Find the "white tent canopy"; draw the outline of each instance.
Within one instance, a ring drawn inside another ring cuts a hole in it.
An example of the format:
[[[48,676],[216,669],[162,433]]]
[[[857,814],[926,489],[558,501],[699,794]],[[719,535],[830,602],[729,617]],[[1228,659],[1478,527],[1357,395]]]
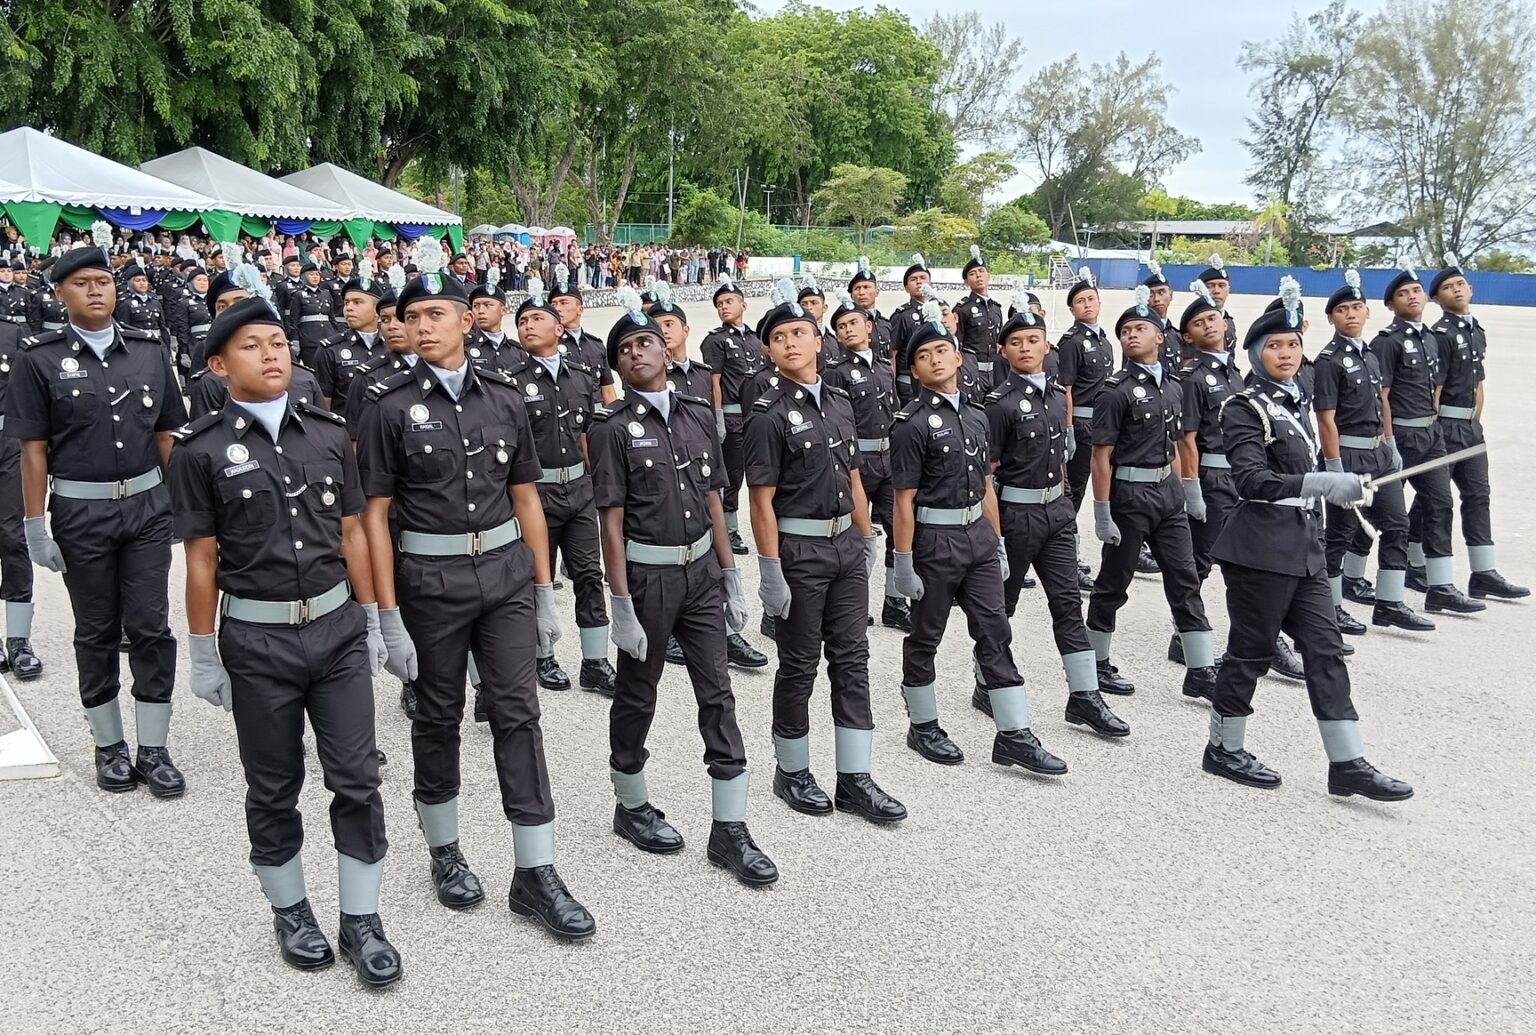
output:
[[[142,171],[213,198],[221,209],[242,215],[266,219],[279,218],[339,221],[357,217],[360,213],[344,205],[258,172],[200,147],[193,147],[146,162],[140,167]]]
[[[462,218],[424,203],[329,163],[324,163],[280,178],[282,182],[321,196],[349,208],[362,216],[385,223],[437,226],[462,226]]]
[[[24,125],[0,135],[0,180],[8,184],[0,188],[0,202],[49,202],[64,205],[139,210],[207,211],[219,207],[213,198],[113,161]]]

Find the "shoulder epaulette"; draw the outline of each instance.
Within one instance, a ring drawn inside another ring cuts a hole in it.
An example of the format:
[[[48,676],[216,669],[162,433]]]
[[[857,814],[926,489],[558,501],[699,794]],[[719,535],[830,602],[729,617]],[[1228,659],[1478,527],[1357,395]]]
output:
[[[306,414],[322,417],[344,426],[347,422],[343,416],[316,404],[305,401],[300,401],[296,408]]]
[[[1104,383],[1107,386],[1117,386],[1125,380],[1124,372],[1122,371],[1110,375],[1105,378]]]
[[[713,406],[712,402],[699,396],[687,393],[672,392],[673,399],[701,406],[712,410]]]
[[[985,402],[998,402],[1005,398],[1009,393],[1009,389],[1006,385],[995,389],[985,395]]]
[[[846,399],[851,398],[845,390],[838,386],[825,383],[824,388],[830,390],[833,394]]]
[[[327,348],[339,345],[346,341],[349,332],[341,332],[325,338],[320,345]]]
[[[119,330],[125,338],[136,338],[149,341],[160,342],[160,336],[156,332],[135,327],[120,325]]]
[[[516,388],[517,384],[507,372],[493,368],[484,368],[476,371],[476,376],[490,382],[510,388]]]
[[[34,347],[63,340],[65,336],[62,329],[46,330],[39,334],[22,339],[19,346],[23,349],[30,349]]]
[[[595,407],[592,414],[593,420],[607,420],[624,412],[629,406],[631,402],[631,396],[627,394],[616,399],[611,403],[601,404]]]
[[[415,378],[414,371],[410,368],[406,368],[368,386],[367,391],[370,397],[377,399],[397,389],[414,382]]]
[[[219,410],[214,410],[197,418],[180,428],[172,432],[172,438],[178,441],[186,441],[221,422],[221,414]]]

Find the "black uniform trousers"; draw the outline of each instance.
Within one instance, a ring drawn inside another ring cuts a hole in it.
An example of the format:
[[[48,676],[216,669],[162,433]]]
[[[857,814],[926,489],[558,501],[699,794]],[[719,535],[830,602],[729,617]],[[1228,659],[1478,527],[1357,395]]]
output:
[[[1212,551],[1228,519],[1240,501],[1229,469],[1201,467],[1200,484],[1206,508],[1206,517],[1204,521],[1189,519],[1191,542],[1197,576],[1202,586],[1213,566]]]
[[[624,650],[618,651],[614,700],[610,710],[610,766],[619,773],[641,773],[648,755],[645,745],[655,714],[658,684],[665,665],[665,646],[672,635],[682,648],[698,707],[698,726],[705,745],[704,760],[710,777],[727,781],[745,772],[746,762],[726,661],[723,576],[717,560],[712,553],[685,565],[626,564],[632,605],[648,640],[647,658],[641,662]]]
[[[903,685],[914,688],[936,684],[935,655],[946,628],[952,604],[957,603],[966,616],[980,683],[987,690],[1023,685],[1011,652],[1012,630],[1004,609],[1002,573],[998,561],[998,536],[989,521],[982,517],[965,527],[916,524],[913,543],[913,568],[924,584],[924,596],[911,602],[913,630],[903,638]]]
[[[1178,479],[1172,475],[1157,483],[1112,481],[1111,514],[1122,535],[1119,545],[1103,544],[1100,566],[1087,610],[1086,625],[1095,631],[1114,632],[1117,612],[1126,602],[1142,544],[1146,544],[1161,569],[1161,583],[1179,632],[1210,631],[1200,594],[1201,582],[1196,571],[1189,523],[1184,510],[1184,497]]]
[[[1075,514],[1080,512],[1082,504],[1088,495],[1087,489],[1090,479],[1093,447],[1092,438],[1093,420],[1074,419],[1072,431],[1075,441],[1075,453],[1066,463],[1066,491],[1071,500]]]
[[[819,666],[819,655],[824,651],[827,660],[834,725],[841,728],[873,730],[868,669],[867,613],[869,596],[863,536],[852,526],[833,539],[780,534],[779,549],[782,572],[791,593],[790,614],[778,624],[778,663],[773,696],[773,734],[787,739],[805,736],[809,730],[809,703]]]
[[[1230,622],[1228,646],[1219,669],[1212,701],[1215,712],[1227,718],[1252,715],[1251,703],[1258,680],[1269,668],[1278,634],[1283,631],[1293,639],[1302,656],[1310,705],[1316,719],[1334,721],[1359,719],[1351,700],[1349,674],[1342,655],[1342,639],[1336,622],[1333,598],[1326,578],[1321,572],[1310,576],[1293,576],[1222,562]]]
[[[585,476],[566,484],[539,484],[537,488],[548,528],[550,571],[556,571],[556,550],[564,557],[567,576],[571,579],[575,598],[575,615],[578,628],[600,628],[608,625],[600,551],[600,537],[590,477]]]
[[[369,864],[383,858],[387,847],[375,740],[374,701],[363,608],[352,602],[304,626],[266,625],[225,619],[220,628],[219,645],[233,693],[233,716],[247,785],[246,816],[253,866],[281,866],[299,852],[303,841],[302,818],[297,805],[306,772],[302,738],[306,713],[314,730],[318,757],[331,795],[330,818],[336,851]]]
[[[414,682],[418,711],[412,727],[416,801],[437,805],[457,798],[460,786],[460,731],[464,709],[468,651],[474,651],[493,740],[493,751],[505,816],[516,825],[539,825],[554,820],[554,809],[543,746],[534,662],[537,639],[531,549],[521,540],[479,556],[422,557],[402,552],[397,557],[396,587],[402,618],[418,651],[418,677]]]
[[[20,442],[7,436],[0,438],[0,599],[12,602],[30,602],[33,594],[33,567],[25,541],[23,521],[24,511],[20,472]]]
[[[1378,569],[1400,571],[1407,569],[1407,549],[1409,522],[1402,482],[1392,482],[1375,489],[1371,505],[1360,509],[1378,533]],[[1341,574],[1343,557],[1346,551],[1369,555],[1371,538],[1363,529],[1356,509],[1326,504],[1325,556],[1327,573],[1331,577]],[[1379,477],[1389,472],[1392,466],[1390,447],[1382,444],[1370,450],[1341,447],[1340,458],[1345,472]]]
[[[1450,472],[1446,467],[1415,475],[1408,480],[1414,490],[1414,498],[1409,510],[1409,541],[1422,543],[1425,557],[1450,557],[1452,553],[1451,530],[1453,504],[1450,487]],[[1439,422],[1424,428],[1408,428],[1394,429],[1397,443],[1405,468],[1445,456],[1448,449]]]
[[[739,494],[744,483],[746,463],[744,440],[744,416],[737,414],[726,414],[725,418],[726,432],[722,445],[722,455],[726,466],[727,482],[721,494],[723,511],[734,514],[739,509]]]
[[[63,575],[75,618],[74,643],[82,705],[89,709],[116,699],[120,689],[119,647],[123,633],[128,636],[133,698],[150,703],[170,703],[176,670],[176,641],[168,627],[168,580],[171,563],[172,521],[169,487],[163,484],[121,500],[79,500],[53,495],[50,502],[52,532],[68,569]]]
[[[1461,529],[1464,541],[1469,546],[1493,546],[1490,503],[1491,493],[1488,454],[1484,454],[1454,463],[1449,469],[1451,481],[1455,484],[1460,500]],[[1446,451],[1450,453],[1476,445],[1484,440],[1480,422],[1455,418],[1442,417],[1440,421]]]
[[[1000,515],[1011,573],[1004,584],[1004,599],[1007,616],[1013,617],[1029,567],[1033,567],[1047,598],[1056,646],[1062,656],[1091,649],[1083,627],[1076,552],[1076,514],[1070,499],[1065,494],[1046,504],[1000,502]]]
[[[894,565],[894,536],[893,531],[894,491],[889,472],[889,452],[877,453],[862,453],[860,457],[860,477],[870,508],[872,521],[884,531],[885,545],[885,556],[884,565],[888,569]]]

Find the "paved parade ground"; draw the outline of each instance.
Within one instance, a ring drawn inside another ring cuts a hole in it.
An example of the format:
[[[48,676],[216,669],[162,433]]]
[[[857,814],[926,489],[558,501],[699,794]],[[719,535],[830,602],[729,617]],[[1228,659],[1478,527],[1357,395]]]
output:
[[[1536,940],[1532,658],[1536,603],[1492,601],[1480,617],[1437,616],[1432,635],[1372,629],[1349,662],[1368,759],[1418,792],[1400,806],[1331,798],[1325,791],[1326,759],[1300,684],[1262,679],[1247,746],[1286,779],[1277,792],[1250,790],[1200,772],[1208,707],[1180,696],[1181,670],[1163,658],[1171,626],[1157,577],[1139,576],[1119,621],[1113,659],[1139,692],[1108,702],[1135,730],[1129,740],[1106,742],[1062,721],[1066,691],[1041,591],[1026,591],[1012,629],[1038,735],[1072,770],[1053,782],[991,764],[992,722],[971,708],[970,645],[957,612],[939,658],[941,722],[969,757],[961,767],[936,767],[905,747],[898,632],[870,629],[876,779],[911,810],[907,823],[883,830],[846,815],[801,817],[771,795],[770,669],[732,675],[752,778],[750,829],[783,872],[776,887],[751,891],[705,861],[710,803],[691,691],[681,668],[667,668],[647,769],[652,798],[689,841],[678,856],[645,856],[612,834],[606,702],[594,694],[542,692],[544,739],[558,812],[558,871],[598,920],[596,939],[570,947],[505,909],[513,865],[509,828],[500,811],[487,728],[465,721],[462,848],[488,889],[484,905],[459,915],[436,904],[411,803],[410,733],[392,676],[377,678],[379,746],[388,753],[383,790],[391,842],[381,915],[406,964],[404,981],[380,995],[362,991],[349,965],[299,974],[278,959],[269,910],[247,862],[242,780],[231,719],[187,691],[180,548],[170,586],[181,668],[170,747],[190,786],[180,802],[98,792],[76,689],[69,604],[60,577],[38,568],[35,647],[48,669],[40,681],[12,685],[63,766],[61,779],[0,784],[0,1026],[5,1035],[88,1032],[1212,1032],[1530,1032]],[[1536,397],[1536,309],[1476,308],[1489,336],[1487,425],[1500,570],[1517,584],[1536,583],[1536,490],[1525,401]],[[310,898],[329,936],[336,935],[335,864],[319,767],[312,750],[304,799]],[[812,705],[812,770],[833,786],[832,736],[824,676]],[[566,585],[558,657],[574,675],[580,654]],[[752,614],[747,639],[773,656],[758,631],[756,552],[742,563]],[[1203,594],[1221,646],[1227,622],[1218,572]],[[1052,341],[1067,327],[1064,292],[1044,292]],[[1320,299],[1308,299],[1310,354],[1327,340]],[[717,322],[707,303],[689,304],[695,346]],[[1230,306],[1242,330],[1269,299],[1237,296]],[[1105,295],[1105,326],[1130,302],[1130,291]],[[604,336],[617,310],[596,310],[587,328]],[[1457,581],[1465,588],[1468,565],[1457,525]],[[1098,557],[1085,507],[1083,541]],[[132,726],[125,660],[124,716]],[[1371,332],[1388,320],[1374,303]],[[886,314],[904,299],[884,294]]]

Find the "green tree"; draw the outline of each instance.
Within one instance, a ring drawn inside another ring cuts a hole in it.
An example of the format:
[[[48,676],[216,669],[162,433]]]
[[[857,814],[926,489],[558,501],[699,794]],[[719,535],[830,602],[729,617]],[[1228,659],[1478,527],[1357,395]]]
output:
[[[1022,39],[1011,36],[1004,22],[985,23],[976,11],[967,11],[950,14],[936,13],[922,27],[922,36],[940,50],[941,64],[934,100],[949,135],[958,143],[987,145],[1004,132],[1007,101],[1027,48]],[[954,212],[948,201],[940,200]]]
[[[983,248],[992,251],[1020,251],[1027,248],[1044,244],[1050,239],[1048,226],[1039,216],[1026,208],[1016,205],[1006,205],[993,210],[983,221],[980,228]]]
[[[846,221],[857,230],[860,244],[867,243],[870,228],[894,217],[908,186],[908,177],[892,169],[841,163],[832,170],[832,175],[814,195],[814,204],[825,219]]]
[[[980,218],[988,207],[985,203],[986,195],[992,193],[1017,174],[1017,167],[1003,154],[994,150],[979,154],[953,167],[940,184],[937,194],[939,206],[949,212],[975,220]]]
[[[931,263],[949,260],[966,253],[969,246],[980,242],[980,232],[975,221],[934,207],[901,217],[896,225],[893,243],[901,251],[921,253]]]
[[[1243,221],[1253,220],[1258,211],[1250,206],[1235,202],[1225,203],[1205,203],[1188,197],[1178,196],[1173,199],[1176,205],[1172,218],[1180,220],[1210,220]]]
[[[1529,256],[1498,248],[1491,248],[1479,256],[1476,265],[1476,270],[1490,272],[1519,273],[1526,274],[1536,272],[1536,261]]]
[[[716,245],[728,240],[734,240],[738,218],[737,208],[713,190],[701,190],[689,184],[683,187],[681,200],[677,206],[671,230],[671,242],[679,244],[693,244]]]
[[[1288,218],[1292,207],[1275,195],[1269,195],[1265,206],[1254,219],[1253,226],[1255,231],[1265,236],[1264,265],[1272,264],[1276,243],[1276,237],[1279,236],[1283,242],[1287,237],[1289,230]]]
[[[1139,199],[1138,208],[1144,214],[1150,216],[1153,224],[1151,235],[1151,247],[1154,251],[1158,245],[1158,224],[1164,218],[1172,217],[1178,210],[1178,202],[1172,198],[1160,187],[1156,187]]]

